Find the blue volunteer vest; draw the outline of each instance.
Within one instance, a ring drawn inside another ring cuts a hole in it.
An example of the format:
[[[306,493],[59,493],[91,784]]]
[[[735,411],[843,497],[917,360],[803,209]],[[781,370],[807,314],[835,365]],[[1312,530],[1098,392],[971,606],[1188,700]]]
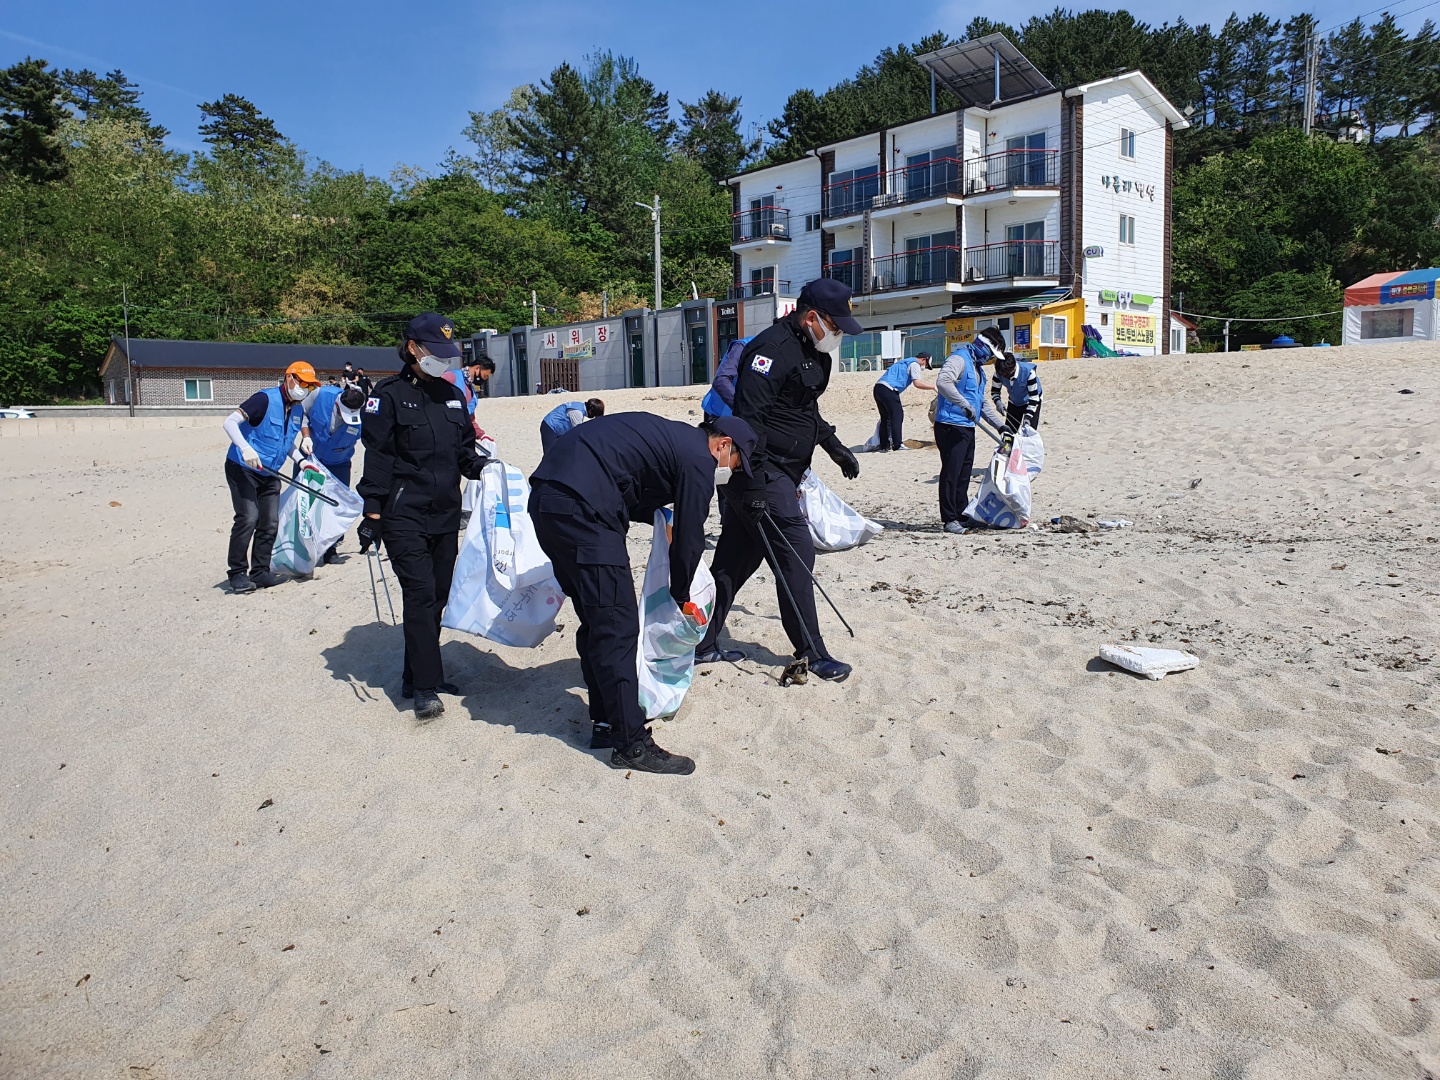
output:
[[[585,407],[581,404],[573,401],[558,406],[545,416],[542,423],[558,435],[562,435],[571,430],[573,425],[567,414],[570,409],[578,407],[583,413]]]
[[[301,404],[286,402],[283,389],[276,387],[263,390],[268,400],[265,414],[258,427],[242,421],[241,431],[267,470],[277,472],[281,470],[292,448],[304,415]],[[226,458],[245,468],[239,449],[232,444]]]
[[[978,418],[981,413],[981,407],[987,379],[982,368],[976,363],[990,354],[982,346],[969,342],[959,346],[950,356],[963,355],[964,366],[961,378],[957,381],[956,388]],[[964,427],[974,427],[974,422],[966,416],[960,406],[952,402],[943,395],[939,395],[935,422]]]
[[[1024,405],[1028,403],[1028,384],[1031,373],[1035,371],[1037,364],[1029,362],[1019,362],[1017,368],[1015,376],[1010,379],[1001,378],[997,373],[995,377],[996,384],[1005,388],[1007,392],[1007,403],[1013,405]],[[1037,376],[1037,389],[1041,385]]]
[[[342,393],[341,387],[326,386],[319,390],[313,400],[309,424],[316,457],[327,466],[348,462],[353,458],[355,446],[361,435],[361,425],[346,425],[342,422],[332,428],[332,420],[338,419],[335,415],[335,405]]]
[[[877,381],[893,389],[898,393],[902,393],[911,386],[913,382],[912,369],[913,359],[906,358],[891,365]]]
[[[733,410],[725,403],[713,386],[702,399],[702,410],[707,415],[718,417],[729,416],[733,414]]]

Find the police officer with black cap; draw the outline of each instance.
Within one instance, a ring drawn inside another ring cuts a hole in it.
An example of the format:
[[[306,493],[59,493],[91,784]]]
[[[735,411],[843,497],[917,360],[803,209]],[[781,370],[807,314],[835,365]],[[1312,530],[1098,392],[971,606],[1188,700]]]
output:
[[[745,421],[728,416],[695,427],[641,412],[597,416],[553,442],[533,476],[529,508],[540,545],[551,559],[556,579],[579,616],[576,644],[589,697],[593,749],[610,748],[612,768],[687,776],[694,771],[694,760],[662,750],[650,735],[640,703],[637,667],[640,621],[625,535],[631,523],[651,524],[659,507],[674,504],[670,549],[670,594],[696,629],[705,622],[704,612],[690,601],[690,587],[705,547],[704,527],[716,484],[729,484],[732,471],[749,472],[756,435]]]
[[[398,352],[405,366],[399,375],[380,381],[364,405],[362,439],[366,450],[364,475],[356,489],[364,501],[364,519],[357,531],[362,551],[382,540],[403,591],[405,651],[401,695],[415,698],[415,718],[428,721],[444,712],[437,692],[458,693],[457,688],[444,680],[439,641],[442,614],[449,594],[456,556],[461,505],[460,477],[478,478],[490,459],[477,449],[475,433],[465,406],[464,394],[443,376],[461,363],[454,323],[440,315],[428,312],[410,320]]]
[[[829,656],[818,628],[812,579],[815,551],[810,530],[798,503],[797,488],[817,446],[825,450],[849,480],[859,476],[859,462],[820,414],[817,401],[828,385],[834,357],[844,334],[857,334],[863,329],[851,313],[850,288],[838,280],[823,277],[804,286],[794,311],[754,337],[740,354],[733,406],[734,415],[750,423],[757,436],[756,451],[745,481],[732,483],[723,490],[722,529],[710,567],[717,583],[716,610],[695,658],[700,663],[742,660],[744,652],[720,649],[718,642],[735,595],[772,551],[778,565],[777,595],[783,626],[799,658],[807,659],[810,673],[830,681],[843,681],[852,667]]]

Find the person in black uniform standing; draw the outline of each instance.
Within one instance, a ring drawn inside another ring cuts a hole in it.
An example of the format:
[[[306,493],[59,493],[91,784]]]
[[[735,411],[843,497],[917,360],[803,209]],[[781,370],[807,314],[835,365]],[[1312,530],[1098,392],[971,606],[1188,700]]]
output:
[[[459,693],[444,677],[439,642],[442,613],[448,598],[457,552],[461,502],[460,477],[478,478],[490,459],[479,451],[462,392],[441,376],[459,364],[461,355],[452,321],[431,312],[409,322],[399,352],[405,365],[400,374],[381,381],[365,403],[361,435],[366,450],[364,475],[356,489],[364,501],[364,520],[357,531],[362,553],[382,539],[402,588],[405,651],[401,695],[414,698],[416,719],[430,720],[444,712],[438,692]]]
[[[695,657],[699,663],[742,660],[744,652],[720,649],[718,642],[735,595],[768,555],[761,528],[778,563],[777,594],[784,628],[798,658],[806,658],[811,673],[830,681],[843,681],[852,667],[829,656],[819,630],[811,577],[815,553],[811,533],[798,503],[797,487],[818,446],[825,450],[849,480],[859,476],[859,462],[820,415],[817,398],[826,390],[832,369],[832,355],[844,335],[863,330],[851,314],[849,287],[837,280],[823,277],[807,284],[800,293],[796,310],[753,338],[740,356],[733,408],[735,416],[747,421],[757,434],[757,448],[745,484],[731,483],[723,492],[722,529],[711,565],[717,586],[716,610]]]
[[[693,759],[664,752],[651,737],[640,705],[637,666],[640,618],[626,545],[626,533],[631,523],[650,524],[659,508],[674,503],[670,550],[670,594],[694,626],[704,625],[704,612],[690,601],[690,587],[705,547],[704,526],[717,483],[729,483],[732,470],[748,471],[757,437],[748,424],[730,416],[695,427],[641,412],[597,416],[553,442],[531,479],[529,509],[540,545],[551,559],[556,579],[580,618],[575,640],[589,697],[593,749],[611,748],[610,764],[614,768],[683,775],[694,772]]]

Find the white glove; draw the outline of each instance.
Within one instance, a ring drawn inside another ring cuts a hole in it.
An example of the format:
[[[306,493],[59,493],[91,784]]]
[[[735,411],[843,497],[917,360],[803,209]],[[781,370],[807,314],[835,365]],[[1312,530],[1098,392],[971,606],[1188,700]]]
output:
[[[309,458],[313,456],[313,439],[309,436],[302,436],[299,446],[300,452],[303,458]]]
[[[242,459],[245,465],[253,470],[262,471],[262,463],[259,455],[252,447],[246,446],[241,451]]]

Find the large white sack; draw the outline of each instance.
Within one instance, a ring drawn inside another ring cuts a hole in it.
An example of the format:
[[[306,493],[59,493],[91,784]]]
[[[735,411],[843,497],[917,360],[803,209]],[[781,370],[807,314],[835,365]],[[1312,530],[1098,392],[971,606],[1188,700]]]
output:
[[[640,704],[648,720],[672,716],[678,711],[692,682],[695,649],[704,636],[705,626],[695,626],[681,611],[670,592],[669,526],[667,512],[657,510],[651,548],[642,585],[640,605],[640,638],[637,659]],[[716,597],[715,582],[708,567],[701,560],[691,582],[690,601],[702,609],[707,624],[712,615]]]
[[[878,421],[872,433],[863,445],[862,450],[870,452],[877,451],[880,447],[880,425]]]
[[[1043,469],[1044,449],[1040,436],[1027,425],[1015,439],[1008,456],[995,455],[978,490],[965,511],[966,516],[983,522],[993,528],[1023,528],[1028,525],[1032,509],[1031,481]]]
[[[476,479],[468,479],[465,484],[462,494],[462,512],[468,514],[472,513],[478,503],[480,488],[480,481]],[[487,456],[493,459],[498,456],[498,448],[494,438],[487,435],[485,438],[477,440],[477,448]]]
[[[564,599],[550,563],[540,548],[528,510],[529,486],[523,473],[501,461],[486,468],[477,484],[476,511],[471,516],[457,559],[450,593],[441,625],[485,637],[500,644],[522,647],[536,647],[555,630],[555,620]]]
[[[863,544],[883,530],[883,526],[859,514],[823,483],[811,470],[806,470],[797,492],[802,512],[806,517],[816,549],[823,552],[835,552],[849,549]]]
[[[285,485],[280,497],[278,531],[271,561],[271,570],[305,576],[313,573],[322,555],[342,538],[363,513],[363,500],[319,462],[310,462],[301,472],[298,481],[309,486],[312,491],[303,491],[291,485]],[[311,492],[318,492],[335,500],[340,505],[332,507]]]

